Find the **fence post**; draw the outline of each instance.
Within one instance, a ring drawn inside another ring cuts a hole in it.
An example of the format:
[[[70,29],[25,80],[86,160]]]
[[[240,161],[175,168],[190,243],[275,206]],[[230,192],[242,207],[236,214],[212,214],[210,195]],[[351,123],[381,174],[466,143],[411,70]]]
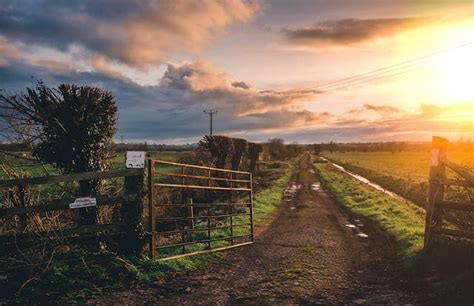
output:
[[[253,243],[254,239],[254,231],[253,212],[253,177],[252,172],[249,173],[249,177],[250,183],[249,182],[250,191],[249,195],[250,205],[250,216],[251,236],[251,240]]]
[[[20,186],[19,188],[18,186],[19,192],[19,200],[21,208],[26,206],[26,187],[24,186]],[[22,232],[26,231],[27,227],[28,219],[28,214],[24,213],[26,214],[23,214],[19,215],[20,223],[21,228]]]
[[[440,162],[439,158],[446,158],[448,144],[448,140],[444,138],[434,136],[432,142],[431,158],[429,176],[429,196],[426,210],[425,233],[424,246],[426,250],[428,248],[432,237],[432,229],[441,225],[442,217],[442,212],[436,209],[436,204],[444,198],[444,185],[442,181],[446,178],[446,166]]]
[[[144,185],[144,170],[140,175],[127,177],[124,178],[124,200],[121,205],[120,212],[121,220],[123,223],[124,234],[119,243],[120,252],[125,255],[133,255],[138,256],[143,252],[145,237],[145,232],[143,223]]]
[[[149,238],[149,256],[153,261],[156,257],[156,238],[155,233],[156,229],[155,208],[155,161],[153,160],[148,160],[148,178],[147,176],[148,184],[148,204],[149,208],[148,212],[149,226],[150,237]]]

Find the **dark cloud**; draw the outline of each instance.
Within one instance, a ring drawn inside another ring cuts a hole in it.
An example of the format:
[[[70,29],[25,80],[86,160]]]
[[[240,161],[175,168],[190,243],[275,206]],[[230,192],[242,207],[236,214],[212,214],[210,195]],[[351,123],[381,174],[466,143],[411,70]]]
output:
[[[369,112],[375,112],[385,116],[386,116],[394,114],[399,113],[402,111],[400,109],[392,106],[386,105],[381,105],[365,104],[360,108],[352,109],[348,111],[348,113],[353,114],[361,114]]]
[[[369,41],[376,39],[394,35],[404,31],[420,27],[426,24],[431,19],[423,18],[385,18],[381,19],[344,19],[317,23],[299,28],[282,30],[289,44],[302,47],[317,48],[331,46],[347,46]]]
[[[231,84],[233,87],[245,89],[250,89],[251,87],[251,85],[243,81],[239,81],[241,82],[232,82]]]
[[[244,22],[250,19],[258,9],[257,5],[249,1],[242,0],[222,1],[217,0],[197,1],[178,0],[168,1],[116,0],[95,1],[91,0],[77,1],[59,0],[19,1],[7,0],[0,3],[0,34],[12,41],[20,42],[30,45],[39,45],[65,51],[74,46],[82,47],[92,55],[97,55],[133,66],[142,67],[163,63],[171,52],[185,53],[197,51],[211,40],[222,34],[229,25],[235,22]]]
[[[19,92],[34,85],[34,78],[41,79],[49,86],[56,86],[62,83],[97,86],[112,92],[119,106],[119,135],[124,135],[126,139],[148,140],[197,139],[208,131],[208,120],[202,110],[211,107],[220,109],[215,121],[215,129],[221,133],[231,134],[244,131],[250,134],[260,133],[261,130],[295,128],[312,125],[327,121],[331,116],[326,113],[316,113],[299,108],[300,104],[315,96],[315,91],[294,91],[282,92],[270,91],[260,92],[250,88],[244,89],[229,80],[227,74],[216,72],[209,64],[203,63],[170,65],[157,86],[141,86],[125,78],[117,78],[106,73],[56,70],[40,65],[34,65],[12,60],[8,65],[0,66],[0,88],[6,89],[8,93]]]

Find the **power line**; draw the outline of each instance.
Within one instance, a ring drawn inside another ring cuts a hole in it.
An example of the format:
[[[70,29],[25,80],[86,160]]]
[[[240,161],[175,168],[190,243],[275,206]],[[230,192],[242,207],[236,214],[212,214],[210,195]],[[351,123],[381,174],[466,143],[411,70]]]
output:
[[[380,73],[375,74],[355,79],[348,81],[337,83],[325,88],[324,91],[337,90],[367,83],[377,80],[380,80],[393,77],[394,76],[406,73],[412,70],[417,67],[414,64],[409,66],[401,67]]]
[[[429,59],[442,53],[474,44],[474,42],[470,42],[450,48],[443,49],[432,53],[419,57],[373,70],[348,77],[324,83],[312,89],[319,91],[325,91],[339,89],[344,84],[348,86],[343,86],[343,88],[369,82],[373,80],[372,78],[381,79],[380,76],[384,77],[383,74],[388,73],[394,72],[400,69],[406,68],[414,65],[421,61]],[[393,75],[397,75],[405,72],[400,72]],[[391,77],[392,75],[387,75],[387,77]],[[345,84],[345,83],[349,83],[349,85]]]
[[[368,83],[373,81],[377,81],[385,79],[387,79],[406,73],[415,68],[413,66],[412,68],[406,69],[395,73],[384,75],[373,77],[367,80],[367,81],[351,83],[343,85],[340,85],[338,88],[337,86],[331,89],[332,90],[339,90],[343,89],[357,85],[362,85],[360,84]]]
[[[202,111],[210,116],[210,136],[214,135],[213,134],[213,116],[215,113],[216,115],[218,111],[214,109],[210,109],[208,110],[207,110]]]

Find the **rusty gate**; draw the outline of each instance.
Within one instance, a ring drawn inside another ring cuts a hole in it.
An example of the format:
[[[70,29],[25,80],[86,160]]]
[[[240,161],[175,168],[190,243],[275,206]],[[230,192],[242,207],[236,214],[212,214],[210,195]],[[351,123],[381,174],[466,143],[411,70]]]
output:
[[[148,220],[150,232],[149,251],[150,258],[165,260],[223,250],[250,244],[254,242],[252,188],[252,173],[227,169],[207,167],[160,160],[148,160]]]

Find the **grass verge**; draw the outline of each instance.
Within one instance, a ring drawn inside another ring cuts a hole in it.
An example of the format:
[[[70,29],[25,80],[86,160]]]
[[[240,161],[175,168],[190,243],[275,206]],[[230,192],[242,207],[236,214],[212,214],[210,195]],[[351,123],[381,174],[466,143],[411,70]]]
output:
[[[417,256],[422,250],[423,246],[424,232],[424,211],[416,206],[412,204],[395,199],[376,190],[367,185],[360,182],[341,172],[329,164],[325,163],[316,163],[315,167],[327,189],[335,196],[338,202],[349,209],[353,213],[367,218],[378,224],[381,228],[395,239],[399,247],[400,255],[405,259],[407,263],[412,263]]]
[[[472,305],[474,300],[474,293],[472,289],[472,283],[474,279],[473,265],[471,260],[466,261],[466,253],[471,254],[468,246],[454,241],[445,239],[438,244],[436,249],[429,252],[422,252],[424,235],[424,210],[413,204],[395,199],[376,190],[340,171],[328,163],[318,163],[314,165],[326,188],[336,197],[337,201],[357,215],[365,217],[373,221],[387,233],[395,239],[401,257],[406,265],[407,276],[410,280],[409,286],[420,295],[420,304],[459,305]]]

